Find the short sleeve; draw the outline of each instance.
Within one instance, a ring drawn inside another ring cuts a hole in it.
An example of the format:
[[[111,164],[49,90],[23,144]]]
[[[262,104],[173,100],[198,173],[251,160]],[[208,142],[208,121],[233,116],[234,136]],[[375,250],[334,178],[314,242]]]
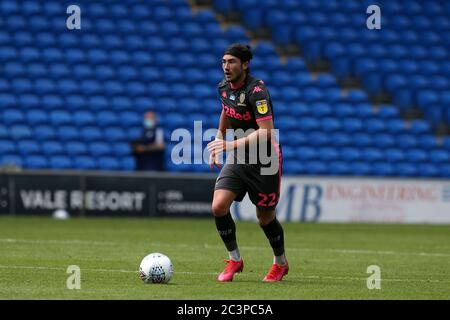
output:
[[[273,114],[272,111],[272,105],[269,93],[266,87],[262,81],[260,81],[250,88],[249,102],[253,110],[254,115],[257,122],[272,119]]]

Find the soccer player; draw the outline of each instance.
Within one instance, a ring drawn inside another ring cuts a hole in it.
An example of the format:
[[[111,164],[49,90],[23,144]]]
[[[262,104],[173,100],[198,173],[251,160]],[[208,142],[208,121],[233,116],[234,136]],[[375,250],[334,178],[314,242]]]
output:
[[[250,75],[249,70],[249,63],[253,56],[250,46],[239,44],[232,44],[224,53],[222,60],[222,67],[224,74],[224,79],[217,85],[222,104],[222,110],[216,139],[208,144],[208,149],[210,153],[209,163],[212,171],[216,165],[221,171],[216,182],[212,204],[212,208],[217,229],[229,253],[229,260],[224,260],[227,264],[224,270],[218,277],[218,281],[232,281],[235,273],[242,272],[244,264],[240,255],[236,239],[236,227],[230,212],[230,207],[233,201],[242,201],[247,192],[251,201],[256,207],[256,216],[273,250],[274,256],[273,264],[263,281],[267,282],[280,281],[288,272],[289,267],[285,255],[283,229],[275,214],[275,208],[280,198],[281,160],[281,149],[274,136],[274,127],[272,105],[269,93],[263,81]],[[234,140],[225,140],[228,129],[239,130],[244,133],[239,139],[237,134]],[[220,161],[220,155],[224,152],[231,154],[227,159],[223,167]],[[264,148],[270,157],[269,163],[262,158]],[[269,167],[276,169],[266,171]]]

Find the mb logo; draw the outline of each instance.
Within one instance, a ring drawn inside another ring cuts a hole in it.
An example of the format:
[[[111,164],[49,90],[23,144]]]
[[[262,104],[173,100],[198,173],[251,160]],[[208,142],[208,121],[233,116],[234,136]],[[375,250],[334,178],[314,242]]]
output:
[[[67,278],[66,285],[69,290],[77,289],[77,290],[81,289],[81,274],[80,267],[76,265],[69,265],[67,269],[66,273],[71,275]]]

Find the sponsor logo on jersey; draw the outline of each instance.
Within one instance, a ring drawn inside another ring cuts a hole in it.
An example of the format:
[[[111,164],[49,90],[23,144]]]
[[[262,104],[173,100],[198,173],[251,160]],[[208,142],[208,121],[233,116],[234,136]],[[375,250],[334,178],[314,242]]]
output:
[[[252,93],[262,92],[263,91],[259,86],[255,86]]]
[[[230,96],[230,100],[233,100],[233,102],[236,98],[234,94],[231,94]]]
[[[248,111],[244,114],[242,114],[236,111],[235,109],[228,106],[224,104],[222,104],[222,106],[225,111],[226,116],[239,120],[241,120],[248,121],[252,119],[250,112]]]
[[[256,106],[259,113],[262,114],[262,115],[267,113],[268,111],[268,107],[267,100],[258,100],[260,101],[256,101]]]

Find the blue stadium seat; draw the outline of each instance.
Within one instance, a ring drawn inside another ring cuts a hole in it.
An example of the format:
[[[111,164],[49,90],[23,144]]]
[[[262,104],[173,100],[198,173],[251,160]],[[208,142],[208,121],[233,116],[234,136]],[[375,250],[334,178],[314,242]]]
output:
[[[101,156],[103,157],[99,157],[97,161],[97,168],[100,170],[119,170],[121,167],[121,165],[118,159],[114,158],[115,157]]]
[[[359,149],[351,147],[345,147],[343,148],[338,150],[339,154],[339,159],[341,159],[348,162],[352,162],[360,160],[362,157],[362,153]]]
[[[317,151],[316,149],[309,147],[302,147],[298,148],[296,153],[297,155],[297,159],[300,160],[312,160],[317,159],[318,156]]]
[[[449,178],[450,176],[450,166],[449,164],[445,164],[440,167],[440,171],[441,175],[445,178]]]
[[[120,119],[122,126],[129,127],[133,126],[137,126],[141,124],[143,120],[143,118],[137,113],[133,111],[125,111],[120,113]]]
[[[369,163],[375,162],[377,161],[381,161],[384,159],[384,155],[382,151],[380,149],[372,148],[365,148],[362,153],[364,160],[365,160]]]
[[[330,144],[334,146],[335,142],[332,136],[326,133],[320,132],[311,132],[303,138],[302,139],[302,144],[310,144],[313,146],[326,146]],[[299,143],[299,137],[303,137],[301,133],[294,133],[292,138],[289,138],[288,142],[294,145],[296,145],[298,141]],[[297,138],[294,136],[298,136]]]
[[[133,156],[127,156],[120,159],[121,169],[127,171],[134,171],[136,168],[136,162]]]
[[[77,156],[81,156],[86,155],[88,154],[88,150],[86,145],[84,142],[76,141],[70,141],[65,143],[65,153],[70,156],[72,157]]]
[[[303,162],[295,161],[289,161],[289,160],[283,162],[283,174],[304,174],[306,171],[305,165]]]
[[[17,150],[21,155],[25,156],[39,154],[40,152],[40,148],[38,142],[33,140],[22,140],[17,142]],[[13,151],[8,151],[11,152]]]
[[[307,173],[313,175],[321,175],[327,172],[327,164],[323,162],[315,161],[310,161],[305,163],[305,165]]]
[[[426,152],[421,149],[412,149],[407,151],[406,152],[407,158],[410,162],[415,163],[420,163],[425,162],[428,160],[428,156]]]
[[[12,154],[0,154],[0,165],[4,165],[22,167],[23,165],[23,160],[20,156]]]
[[[112,150],[110,145],[106,143],[102,142],[91,142],[93,143],[89,143],[88,148],[90,156],[91,155],[97,157],[103,156],[107,156],[112,154]]]
[[[431,150],[429,160],[430,158],[431,163],[444,164],[448,163],[450,159],[450,155],[448,151],[446,150],[442,150],[436,149],[438,150]]]
[[[58,156],[50,156],[49,160],[49,164],[51,169],[69,169],[73,167],[72,161],[70,157],[61,155],[56,155]]]
[[[86,142],[98,141],[102,139],[103,138],[103,134],[102,133],[98,127],[86,127],[80,129],[80,137]]]
[[[13,153],[16,151],[15,143],[9,140],[0,140],[0,154],[4,154]]]
[[[13,140],[17,140],[28,139],[32,138],[32,132],[31,128],[27,125],[14,125],[10,127],[10,135]]]
[[[96,169],[96,163],[95,158],[87,156],[78,156],[73,159],[74,168],[84,170],[91,170]]]
[[[334,133],[330,138],[330,140],[331,144],[337,147],[339,147],[348,146],[352,144],[352,136],[348,134],[340,132],[336,133]]]
[[[369,119],[365,122],[366,124],[366,131],[370,133],[381,133],[386,131],[386,126],[385,121],[379,119],[373,118],[374,119]]]
[[[4,123],[9,125],[16,124],[21,124],[25,122],[25,117],[21,110],[11,109],[7,109],[3,111],[3,119]]]
[[[50,120],[53,125],[57,127],[63,125],[65,125],[73,123],[72,115],[67,111],[63,110],[54,110],[56,111],[51,111],[50,116]]]
[[[26,115],[27,121],[29,124],[34,126],[35,125],[44,124],[48,123],[48,118],[47,113],[41,110],[37,109],[32,109],[34,110],[29,110]]]
[[[409,163],[399,163],[395,166],[395,170],[398,175],[404,177],[411,177],[418,176],[419,170],[419,169],[416,165]]]
[[[1,95],[0,93],[0,104],[4,107],[13,107],[17,104],[17,100],[14,95],[6,93],[2,93]]]
[[[363,123],[360,119],[356,118],[345,118],[343,121],[342,126],[343,130],[348,133],[353,133],[360,132],[362,131],[364,127]]]
[[[373,146],[377,146],[376,141],[373,136],[366,133],[358,133],[353,135],[352,136],[352,144],[358,147],[364,147]]]
[[[85,108],[86,104],[86,99],[82,96],[73,94],[66,97],[65,105],[68,110],[73,111]]]
[[[395,140],[393,136],[394,135],[381,133],[379,134],[375,134],[373,137],[374,144],[379,147],[384,148],[394,147],[395,145]]]
[[[333,110],[329,103],[322,102],[311,103],[312,114],[316,117],[319,118],[323,118],[321,121],[324,126],[335,128],[335,129],[331,129],[333,130],[340,127],[340,123],[337,119],[331,118]],[[329,117],[328,118],[324,118],[325,117]]]
[[[119,125],[119,118],[116,114],[116,113],[109,111],[101,111],[96,114],[96,122],[98,126],[105,127]]]
[[[91,111],[87,111],[79,110],[81,111],[76,111],[73,113],[73,117],[74,123],[75,124],[79,127],[83,127],[91,125],[95,125],[96,121],[95,117]]]
[[[47,158],[41,155],[33,155],[25,157],[24,158],[24,166],[29,169],[44,169],[48,168],[49,164],[48,163]]]
[[[47,110],[61,109],[64,105],[64,101],[63,101],[62,97],[55,95],[50,94],[48,95],[43,95],[42,98],[42,102],[40,106],[46,109]]]
[[[36,126],[33,131],[33,137],[38,140],[40,141],[49,140],[56,138],[56,134],[55,130],[52,126],[46,125],[38,125],[40,126]]]
[[[57,135],[60,141],[64,142],[66,141],[70,141],[79,139],[80,135],[80,130],[78,127],[71,125],[63,125],[65,126],[58,127],[57,130]]]
[[[112,147],[112,154],[118,157],[123,157],[131,154],[131,147],[129,143],[125,142],[118,142],[120,143],[115,143]]]
[[[4,139],[9,138],[9,131],[7,127],[2,124],[0,124],[0,139]]]
[[[389,163],[383,162],[377,162],[372,165],[372,169],[375,175],[380,176],[390,176],[394,174],[395,173],[395,169],[394,165]]]
[[[339,156],[339,155],[338,151],[334,148],[330,147],[324,147],[326,148],[322,148],[318,149],[318,158],[323,161],[327,162],[328,161],[333,161],[338,160]]]
[[[340,176],[343,175],[347,175],[351,173],[352,172],[352,168],[351,165],[345,162],[337,161],[332,161],[334,162],[330,162],[328,167],[331,175],[336,175]]]
[[[320,126],[324,132],[328,132],[329,133],[339,131],[342,129],[342,125],[340,121],[338,119],[334,118],[325,118],[321,120],[321,124]]]
[[[129,128],[127,131],[127,136],[130,141],[138,139],[140,137],[142,130],[140,127],[132,127],[134,128]],[[168,131],[164,132],[168,135],[169,135],[169,141],[170,139],[170,132]]]
[[[64,148],[62,143],[58,141],[45,141],[42,143],[41,150],[44,155],[50,156],[59,155],[63,155],[65,152]]]
[[[396,136],[396,145],[400,148],[406,149],[418,147],[419,143],[416,135],[410,134],[400,134],[402,135]]]
[[[439,170],[438,166],[432,164],[426,163],[419,165],[419,174],[420,176],[429,178],[431,177],[435,177],[438,175],[439,171]]]
[[[303,117],[302,119],[296,120],[292,119],[293,121],[291,124],[291,128],[293,129],[298,127],[306,131],[304,132],[312,131],[316,131],[320,128],[320,124],[318,120],[316,118],[310,117]],[[283,124],[281,122],[280,124],[280,119],[277,119],[277,122],[280,128],[285,128]]]
[[[425,121],[421,120],[415,120],[411,122],[410,131],[414,134],[420,135],[430,133],[431,131],[429,123]]]
[[[296,158],[296,151],[294,147],[291,147],[288,145],[283,148],[283,161],[295,160]]]
[[[125,132],[123,128],[122,130],[122,127],[109,127],[104,130],[104,139],[109,142],[112,143],[116,143],[118,142],[127,140],[127,137]]]
[[[406,133],[406,124],[404,120],[398,119],[392,119],[387,121],[387,130],[389,133],[396,134]]]

